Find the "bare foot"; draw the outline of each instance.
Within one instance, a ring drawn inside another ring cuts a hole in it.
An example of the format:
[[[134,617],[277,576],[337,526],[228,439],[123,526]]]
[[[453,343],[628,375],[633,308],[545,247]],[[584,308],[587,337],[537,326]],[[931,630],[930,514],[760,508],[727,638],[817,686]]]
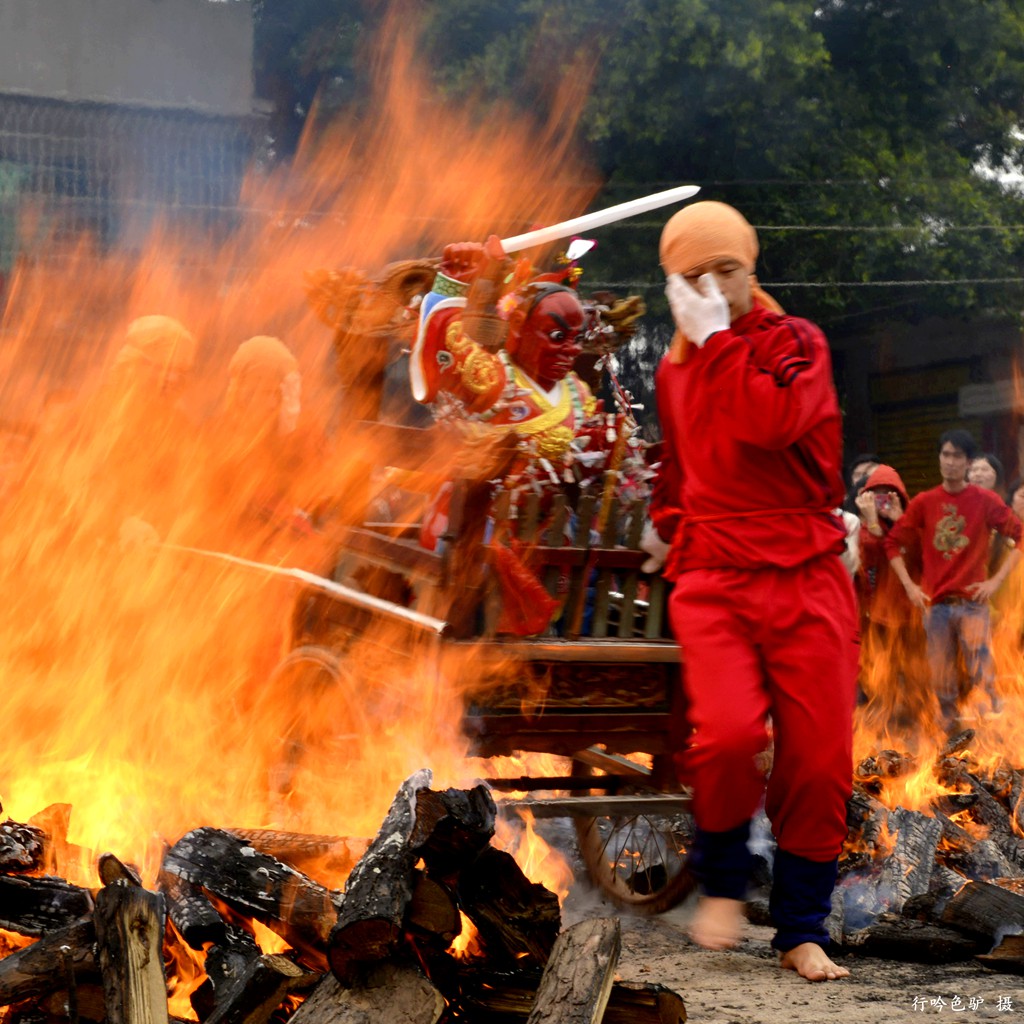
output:
[[[744,905],[742,901],[727,898],[702,896],[689,927],[690,937],[701,946],[713,950],[722,950],[737,947],[741,938],[744,921]]]
[[[781,955],[780,963],[783,968],[794,970],[802,977],[810,981],[834,980],[849,976],[849,970],[834,963],[828,957],[823,948],[815,943],[807,942],[799,945]]]

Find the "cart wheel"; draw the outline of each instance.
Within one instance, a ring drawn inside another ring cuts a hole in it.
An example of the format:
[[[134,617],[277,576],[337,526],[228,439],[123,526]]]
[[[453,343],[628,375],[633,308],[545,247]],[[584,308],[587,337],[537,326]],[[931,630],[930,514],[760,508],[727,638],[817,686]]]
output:
[[[616,905],[646,915],[661,913],[674,907],[693,890],[695,883],[686,866],[686,855],[695,834],[692,815],[682,812],[672,815],[638,812],[626,815],[573,818],[579,847],[592,882],[606,893]],[[597,778],[607,773],[574,760],[571,773],[577,777],[592,776]],[[620,786],[614,790],[617,795],[650,793],[650,788]],[[595,796],[607,790],[594,789]]]
[[[280,743],[274,762],[269,767],[270,790],[284,797],[293,790],[302,771],[322,772],[332,767],[357,758],[368,735],[367,710],[361,704],[360,693],[342,659],[330,649],[311,644],[293,649],[273,670],[261,695],[276,722]]]

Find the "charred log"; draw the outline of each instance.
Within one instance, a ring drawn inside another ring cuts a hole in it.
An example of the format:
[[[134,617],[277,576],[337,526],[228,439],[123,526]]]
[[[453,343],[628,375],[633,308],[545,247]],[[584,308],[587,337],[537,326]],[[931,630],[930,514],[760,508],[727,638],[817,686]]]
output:
[[[163,869],[158,876],[158,891],[162,892],[167,902],[168,913],[175,927],[188,945],[195,950],[202,950],[207,943],[220,944],[225,943],[227,928],[226,922],[200,888],[178,876]]]
[[[176,876],[225,902],[228,906],[265,924],[289,943],[312,968],[319,970],[325,969],[324,947],[337,914],[328,891],[294,869],[264,854],[222,829],[200,828],[186,834],[166,854],[162,870],[167,875]]]
[[[97,975],[96,982],[86,981],[80,984],[76,983],[67,990],[55,990],[35,1003],[36,1008],[47,1014],[47,1024],[53,1024],[67,1020],[71,1022],[88,1021],[98,1023],[106,1021],[106,1010],[104,992]]]
[[[164,901],[161,895],[124,882],[116,882],[98,891],[94,916],[107,1017],[110,1024],[167,1024],[168,1018],[166,982],[161,954],[165,923]]]
[[[234,989],[235,985],[250,971],[251,967],[261,956],[261,951],[250,933],[229,922],[225,922],[225,934],[221,941],[207,948],[204,966],[207,978],[190,996],[190,1001],[199,1019],[204,1020],[212,1014],[216,1008],[228,998],[226,994]]]
[[[999,944],[987,954],[978,955],[975,959],[986,967],[1004,973],[1024,974],[1024,935],[1019,934],[1005,936]]]
[[[985,882],[969,882],[950,899],[942,915],[942,922],[969,934],[992,941],[1009,929],[1024,929],[1024,897],[1000,886]]]
[[[896,837],[893,849],[884,865],[881,884],[891,893],[890,909],[897,912],[909,898],[923,893],[928,890],[935,861],[937,846],[942,836],[942,824],[933,817],[919,812],[898,809],[889,815],[890,827],[896,829]]]
[[[534,1007],[541,976],[539,970],[508,972],[495,971],[485,967],[473,966],[463,970],[460,1011],[468,1021],[485,1021],[489,1024],[524,1024]],[[614,982],[603,1018],[603,1024],[682,1024],[686,1019],[685,1004],[679,994],[661,985],[630,982]]]
[[[415,826],[411,839],[431,874],[438,878],[450,878],[488,846],[495,831],[496,806],[489,790],[481,785],[469,790],[449,789],[443,792],[422,789],[417,797]]]
[[[441,951],[446,950],[461,931],[461,921],[454,894],[449,887],[433,879],[421,871],[415,871],[412,896],[406,910],[405,925],[407,930]]]
[[[983,951],[987,943],[983,940],[967,936],[960,930],[919,921],[901,915],[884,913],[872,925],[844,937],[843,949],[863,955],[898,961],[934,964],[952,963],[965,960]]]
[[[326,975],[289,1020],[293,1024],[393,1024],[397,1021],[407,1024],[436,1024],[444,1010],[445,1002],[442,996],[419,970],[413,966],[391,963],[382,963],[367,966],[364,978],[349,986],[343,986],[333,974]]]
[[[581,922],[559,934],[543,973],[534,1007],[528,1019],[528,1024],[544,1024],[551,1021],[560,1024],[600,1024],[610,996],[614,973],[621,949],[620,924],[618,918],[594,918]]]
[[[66,990],[89,978],[99,981],[99,968],[95,950],[96,936],[92,918],[87,916],[67,926],[50,931],[36,942],[0,960],[0,1007],[42,996],[49,992]]]
[[[1024,867],[1024,841],[1013,834],[1008,811],[1003,804],[992,796],[978,778],[969,773],[964,773],[962,781],[969,783],[972,792],[977,798],[969,813],[976,821],[990,828],[990,837],[1001,853],[1015,865],[1018,869]]]
[[[228,986],[216,1008],[205,1020],[203,1024],[265,1024],[286,997],[292,993],[309,990],[319,982],[321,975],[305,971],[286,957],[279,955],[261,955],[249,964],[244,972]]]
[[[546,963],[560,930],[560,910],[557,896],[541,885],[529,881],[511,855],[489,846],[460,876],[458,898],[460,906],[477,928],[484,946],[488,953],[499,959],[514,961],[524,958],[539,964]]]
[[[417,855],[410,841],[415,826],[417,794],[429,786],[430,773],[422,770],[405,781],[396,796],[378,834],[349,877],[337,921],[329,936],[328,959],[335,976],[345,984],[352,983],[366,966],[387,959],[400,947],[407,905],[412,897],[413,871]]]
[[[0,927],[22,935],[39,936],[48,931],[69,925],[92,911],[93,901],[89,891],[56,878],[34,878],[18,876],[0,876]]]
[[[272,857],[304,873],[314,876],[319,872],[331,875],[348,875],[356,863],[365,853],[370,843],[370,839],[336,836],[306,835],[299,833],[265,829],[229,829],[230,834],[250,845],[259,852]]]
[[[101,855],[98,859],[98,871],[100,878],[104,885],[109,885],[119,881],[138,886],[142,884],[138,870],[133,866],[125,864],[113,854],[108,852]]]
[[[0,823],[0,872],[8,874],[28,872],[40,873],[46,870],[46,835],[44,830],[28,825],[8,820]]]

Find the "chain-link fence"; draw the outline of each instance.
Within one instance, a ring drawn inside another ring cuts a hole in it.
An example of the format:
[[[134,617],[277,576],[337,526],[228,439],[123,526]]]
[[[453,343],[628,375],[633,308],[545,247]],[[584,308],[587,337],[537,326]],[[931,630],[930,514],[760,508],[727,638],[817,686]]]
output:
[[[262,139],[262,120],[97,104],[71,103],[0,94],[0,274],[9,271],[17,258],[59,259],[62,248],[88,233],[103,247],[139,245],[156,222],[197,224],[208,228],[229,230],[237,220],[239,191],[245,171]]]

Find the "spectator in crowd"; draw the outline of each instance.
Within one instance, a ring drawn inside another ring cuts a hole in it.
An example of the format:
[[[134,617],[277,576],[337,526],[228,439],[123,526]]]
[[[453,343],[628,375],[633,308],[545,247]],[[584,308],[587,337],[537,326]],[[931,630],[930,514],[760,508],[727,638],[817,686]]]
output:
[[[881,462],[880,458],[874,453],[863,453],[853,458],[848,465],[846,482],[847,486],[846,496],[842,507],[844,511],[855,514],[858,512],[856,499],[868,476]]]
[[[910,601],[885,552],[885,537],[901,517],[909,502],[907,490],[898,472],[890,466],[879,464],[865,480],[857,499],[862,524],[860,545],[861,563],[856,579],[862,619],[861,688],[868,702],[866,713],[879,727],[902,724],[922,724],[931,702],[927,687],[928,673],[924,650],[921,613]],[[912,578],[920,578],[920,553],[915,549],[904,557]]]
[[[308,561],[319,546],[311,513],[321,495],[315,493],[314,481],[322,452],[312,432],[300,423],[302,380],[297,359],[282,341],[272,336],[255,336],[239,345],[229,364],[229,380],[223,412],[213,421],[208,432],[211,497],[207,504],[214,531],[209,543],[224,549],[263,559]]]
[[[1005,476],[1002,462],[992,453],[985,452],[976,456],[971,460],[968,471],[968,482],[976,486],[996,492],[1001,498],[1005,496]]]
[[[1013,512],[1024,523],[1024,478],[1017,477],[1010,484],[1007,491],[1007,502]]]
[[[947,729],[955,728],[964,710],[964,699],[976,689],[987,706],[986,713],[995,714],[1002,708],[995,687],[995,674],[991,650],[990,600],[1021,558],[1019,547],[1023,525],[994,493],[967,482],[967,467],[976,453],[976,442],[966,430],[950,430],[939,438],[940,485],[916,496],[885,538],[886,553],[912,604],[923,612],[931,683],[939,702],[942,722]],[[994,529],[1016,545],[993,576],[988,575],[990,534]],[[922,564],[921,582],[915,582],[908,572],[905,555],[912,542],[920,545]],[[962,686],[957,667],[962,659],[967,674]]]

